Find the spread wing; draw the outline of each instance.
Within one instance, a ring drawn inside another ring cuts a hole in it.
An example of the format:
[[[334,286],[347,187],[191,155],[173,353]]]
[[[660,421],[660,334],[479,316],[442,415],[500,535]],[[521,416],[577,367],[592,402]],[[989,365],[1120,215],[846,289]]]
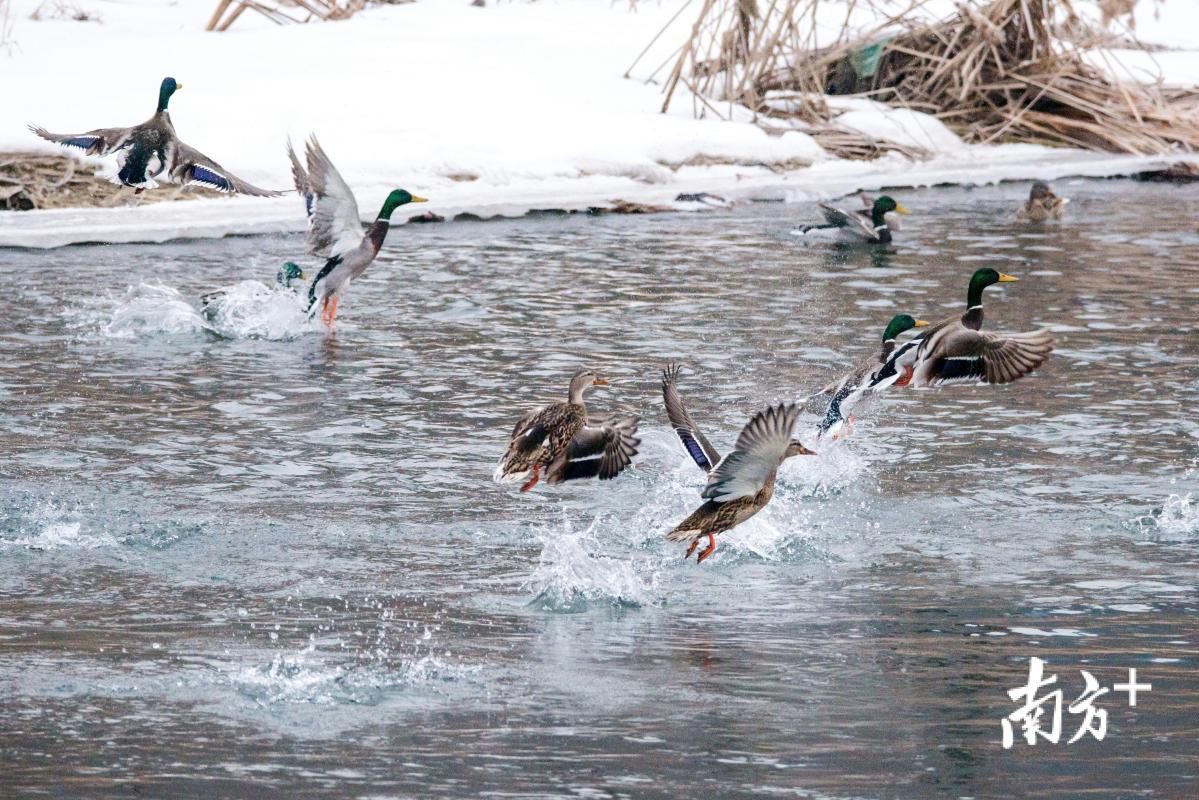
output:
[[[307,172],[301,165],[288,143],[297,190],[304,198],[309,219],[308,250],[310,254],[324,258],[342,256],[359,247],[365,237],[357,203],[351,190],[320,145],[316,137],[312,136],[306,146]]]
[[[173,150],[169,155],[169,167],[171,179],[178,183],[202,185],[219,191],[261,197],[273,197],[282,196],[282,192],[260,188],[239,178],[205,155],[180,141],[176,143]]]
[[[820,204],[820,208],[829,224],[848,230],[871,241],[878,241],[880,237],[869,220],[858,214],[850,213],[838,208],[824,204]]]
[[[597,477],[601,480],[607,480],[615,477],[632,463],[632,458],[637,452],[641,440],[636,437],[638,421],[637,417],[610,418],[600,425],[588,424],[577,432],[566,449],[547,468],[547,482],[558,483],[569,480]]]
[[[720,461],[720,454],[702,434],[688,412],[677,389],[677,380],[680,369],[679,364],[670,364],[662,372],[662,390],[667,415],[672,426],[695,463],[706,472],[710,472],[715,464]]]
[[[121,148],[127,141],[132,132],[131,128],[96,129],[85,133],[71,134],[54,134],[38,126],[30,124],[28,129],[41,138],[64,146],[76,148],[90,155],[102,156],[107,155]]]
[[[800,412],[799,406],[780,404],[757,413],[740,433],[734,451],[724,458],[710,475],[702,496],[707,499],[725,502],[741,497],[756,495],[763,487],[770,474],[777,469],[784,457]]]
[[[1004,335],[977,331],[963,328],[948,335],[930,356],[927,364],[919,368],[924,379],[931,385],[950,382],[969,382],[999,384],[1011,382],[1028,374],[1042,365],[1053,349],[1054,339],[1048,330],[1040,330],[1024,333]]]

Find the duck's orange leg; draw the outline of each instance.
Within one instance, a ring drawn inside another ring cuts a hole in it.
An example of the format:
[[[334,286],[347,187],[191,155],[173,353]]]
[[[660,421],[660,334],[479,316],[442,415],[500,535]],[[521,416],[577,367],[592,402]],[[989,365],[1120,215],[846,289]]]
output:
[[[322,321],[328,326],[332,326],[334,321],[339,300],[337,296],[327,296],[323,299],[322,306]]]
[[[530,490],[539,482],[540,476],[540,465],[536,465],[533,470],[533,474],[530,480],[523,484],[520,490],[522,492],[526,492]]]
[[[894,382],[895,386],[903,387],[908,385],[912,379],[914,372],[913,366],[909,365],[904,366],[905,373],[903,377]]]
[[[709,544],[707,548],[700,552],[697,558],[697,563],[701,563],[715,551],[716,547],[714,536],[714,534],[708,533]]]
[[[693,554],[696,549],[698,544],[701,537],[696,537],[691,543],[685,554],[684,560],[687,560]]]

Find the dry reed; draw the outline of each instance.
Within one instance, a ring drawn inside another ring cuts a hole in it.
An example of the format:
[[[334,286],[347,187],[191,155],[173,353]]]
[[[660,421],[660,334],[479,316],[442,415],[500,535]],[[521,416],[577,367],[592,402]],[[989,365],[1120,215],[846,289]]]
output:
[[[1023,141],[1146,154],[1194,151],[1199,145],[1199,93],[1120,77],[1128,73],[1107,50],[1087,50],[1082,43],[1103,40],[1097,29],[1084,23],[1070,0],[991,0],[985,3],[960,2],[952,16],[932,22],[921,12],[926,0],[912,0],[896,14],[868,0],[845,0],[836,7],[844,10],[844,21],[834,42],[818,45],[815,38],[817,12],[827,21],[830,4],[815,0],[705,0],[687,41],[676,51],[665,89],[664,109],[671,104],[680,85],[689,89],[698,114],[720,113],[724,104],[746,106],[769,125],[796,120],[843,155],[870,157],[897,145],[871,141],[854,132],[838,129],[825,97],[832,95],[855,95],[932,113],[970,142]],[[876,23],[863,29],[858,18],[865,12],[873,15]],[[1130,28],[1124,41],[1135,41]]]

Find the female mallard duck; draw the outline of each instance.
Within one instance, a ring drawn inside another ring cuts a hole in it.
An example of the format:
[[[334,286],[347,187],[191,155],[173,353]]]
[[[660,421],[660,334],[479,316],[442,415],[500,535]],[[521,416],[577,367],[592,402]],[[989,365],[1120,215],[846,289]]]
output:
[[[631,463],[640,443],[636,436],[638,421],[636,417],[614,417],[590,420],[584,402],[584,395],[592,386],[606,386],[609,382],[593,370],[584,368],[576,372],[570,382],[567,402],[553,403],[530,410],[514,427],[508,447],[493,475],[495,482],[511,482],[528,479],[521,487],[522,492],[532,489],[539,481],[544,469],[546,481],[553,484],[575,479],[597,477],[601,480],[612,479]]]
[[[893,238],[891,229],[887,221],[887,215],[892,213],[909,214],[908,210],[889,196],[884,195],[875,199],[869,209],[862,209],[856,212],[850,212],[825,204],[819,204],[827,223],[802,226],[799,230],[801,235],[806,236],[825,234],[832,234],[844,241],[876,243],[890,243]]]
[[[855,369],[824,388],[823,393],[832,396],[825,415],[817,429],[822,437],[832,432],[835,437],[843,424],[853,425],[852,411],[859,401],[869,393],[880,391],[889,384],[873,382],[895,350],[897,337],[907,330],[929,326],[928,322],[916,319],[905,313],[892,318],[882,335],[882,343],[878,353],[862,361]]]
[[[296,190],[304,200],[309,223],[307,238],[308,253],[327,260],[309,288],[309,309],[311,313],[319,294],[322,301],[322,320],[332,326],[340,297],[349,287],[351,281],[361,275],[378,254],[389,230],[391,216],[396,209],[404,204],[426,202],[425,198],[417,197],[402,189],[393,190],[386,199],[374,223],[364,233],[355,196],[313,135],[306,146],[307,171],[301,164],[289,141],[288,148]]]
[[[276,285],[279,289],[296,291],[301,287],[296,283],[305,280],[305,274],[301,267],[293,262],[285,262],[276,273],[275,279]],[[228,292],[224,288],[200,295],[201,311],[204,316],[211,320],[217,315],[220,305],[227,296]]]
[[[715,535],[729,530],[746,521],[764,508],[772,498],[778,469],[784,460],[793,456],[813,454],[791,436],[800,413],[799,405],[780,405],[758,412],[741,431],[733,451],[717,463],[709,474],[707,484],[702,493],[705,503],[664,536],[671,542],[691,541],[684,558],[689,558],[703,537],[708,537],[708,546],[698,554],[697,563],[709,558],[716,549]],[[688,447],[694,459],[696,453]]]
[[[920,335],[895,350],[873,382],[889,381],[895,385],[927,386],[953,382],[989,383],[994,384],[1011,382],[1028,374],[1042,365],[1053,349],[1054,339],[1048,330],[1043,329],[1022,333],[1001,335],[980,331],[984,317],[982,299],[984,288],[996,283],[1013,282],[1018,278],[983,267],[974,273],[968,286],[967,309],[961,316],[951,317],[931,326]]]
[[[1038,222],[1062,218],[1065,205],[1070,201],[1055,194],[1047,183],[1043,181],[1035,181],[1030,189],[1029,200],[1018,210],[1018,217],[1030,221]]]
[[[211,159],[179,140],[170,119],[167,108],[170,97],[183,86],[168,76],[161,83],[157,108],[154,116],[142,124],[127,128],[98,129],[78,134],[53,134],[38,126],[30,125],[30,130],[45,140],[80,149],[89,155],[106,156],[116,152],[119,169],[114,181],[134,188],[136,193],[159,186],[154,179],[165,173],[167,182],[179,184],[197,184],[224,192],[266,197],[281,196],[281,192],[262,189],[236,177]]]

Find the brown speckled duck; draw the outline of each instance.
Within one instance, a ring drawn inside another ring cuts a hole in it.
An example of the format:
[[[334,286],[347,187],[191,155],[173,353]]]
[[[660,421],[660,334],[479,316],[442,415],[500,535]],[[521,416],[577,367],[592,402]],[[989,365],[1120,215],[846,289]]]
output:
[[[708,546],[698,554],[697,564],[710,557],[716,548],[715,535],[736,527],[763,509],[772,498],[778,468],[784,460],[795,455],[816,455],[791,437],[800,413],[799,405],[780,405],[758,412],[741,431],[733,451],[722,459],[694,424],[682,403],[675,386],[678,368],[673,366],[664,371],[663,388],[671,421],[691,456],[701,468],[709,470],[708,482],[701,495],[707,501],[665,536],[671,542],[691,541],[684,558],[691,557],[703,537],[708,537]]]
[[[493,475],[494,481],[502,483],[528,479],[521,487],[521,492],[533,489],[543,475],[548,483],[555,484],[570,480],[595,477],[604,480],[613,478],[629,465],[641,442],[636,436],[638,419],[632,416],[590,420],[584,402],[584,395],[592,386],[606,386],[609,382],[592,369],[583,368],[575,373],[570,383],[567,402],[553,403],[530,410],[514,427],[508,447]]]
[[[1018,217],[1025,220],[1037,222],[1046,221],[1052,219],[1061,219],[1064,213],[1064,207],[1070,201],[1055,194],[1047,183],[1043,181],[1035,181],[1030,190],[1029,199],[1019,210]]]

